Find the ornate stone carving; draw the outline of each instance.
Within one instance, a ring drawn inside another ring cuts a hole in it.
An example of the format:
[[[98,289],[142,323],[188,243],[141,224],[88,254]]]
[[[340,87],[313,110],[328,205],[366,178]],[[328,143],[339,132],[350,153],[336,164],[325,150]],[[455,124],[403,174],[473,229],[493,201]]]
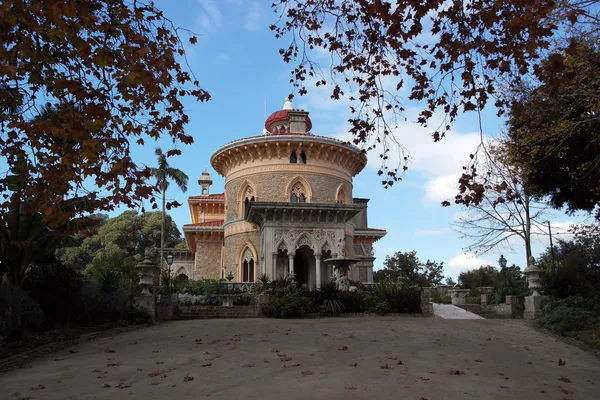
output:
[[[304,245],[308,246],[312,248],[313,247],[312,242],[309,238],[308,236],[309,234],[307,233],[303,235],[297,243],[298,248],[299,247]]]
[[[273,237],[274,242],[276,243],[280,241],[283,237],[285,231],[278,229],[277,228],[274,232]]]
[[[327,242],[323,245],[322,250],[324,252],[331,251],[331,249],[328,243]]]
[[[248,261],[250,261],[253,257],[253,255],[250,249],[248,248],[246,248],[244,253],[243,260]]]
[[[289,240],[293,242],[296,238],[297,236],[297,232],[295,231],[289,231],[287,234]]]
[[[313,237],[317,243],[318,244],[319,244],[324,240],[325,236],[325,232],[321,230],[314,230],[312,234]]]
[[[540,274],[542,270],[535,265],[535,260],[533,256],[530,256],[528,260],[528,265],[523,272],[527,279],[529,289],[531,289],[533,293],[531,294],[534,296],[540,296],[539,290],[542,288],[542,284],[540,280]]]

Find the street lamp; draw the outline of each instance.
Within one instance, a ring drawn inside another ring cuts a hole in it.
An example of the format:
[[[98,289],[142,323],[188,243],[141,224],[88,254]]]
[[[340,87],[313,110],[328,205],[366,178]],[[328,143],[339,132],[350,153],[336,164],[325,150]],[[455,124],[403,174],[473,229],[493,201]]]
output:
[[[506,268],[507,264],[507,260],[502,254],[500,258],[498,261],[499,265],[501,268],[502,269]]]
[[[166,263],[167,263],[169,268],[168,269],[170,274],[171,270],[171,265],[172,265],[174,260],[174,256],[172,251],[169,251],[166,256]]]

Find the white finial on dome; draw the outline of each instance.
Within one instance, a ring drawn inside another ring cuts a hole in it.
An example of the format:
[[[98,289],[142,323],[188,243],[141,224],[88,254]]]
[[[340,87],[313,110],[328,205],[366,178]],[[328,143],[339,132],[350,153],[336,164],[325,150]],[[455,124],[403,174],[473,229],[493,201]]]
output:
[[[286,97],[285,102],[283,106],[283,110],[293,110],[293,106],[291,101],[289,97]]]
[[[263,136],[269,135],[271,133],[265,128],[263,128],[262,133]]]

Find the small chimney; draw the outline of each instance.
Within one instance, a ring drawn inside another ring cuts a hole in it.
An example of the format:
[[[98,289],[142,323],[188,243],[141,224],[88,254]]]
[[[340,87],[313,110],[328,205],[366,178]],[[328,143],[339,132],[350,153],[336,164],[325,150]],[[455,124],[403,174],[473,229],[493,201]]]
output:
[[[311,127],[307,127],[307,120],[309,113],[299,109],[295,109],[288,112],[288,116],[290,129],[290,133],[307,133],[309,128]]]

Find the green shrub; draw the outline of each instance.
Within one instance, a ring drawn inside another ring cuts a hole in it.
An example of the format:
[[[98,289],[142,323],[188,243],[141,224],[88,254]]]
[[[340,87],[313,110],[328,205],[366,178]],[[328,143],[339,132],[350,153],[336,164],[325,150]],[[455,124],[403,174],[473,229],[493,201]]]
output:
[[[592,312],[583,308],[573,307],[563,303],[555,306],[545,308],[542,316],[539,321],[540,325],[558,334],[562,335],[572,331],[578,331],[592,328],[598,323],[598,318],[593,315]]]
[[[315,311],[315,307],[311,299],[298,293],[284,293],[270,296],[268,303],[262,307],[262,312],[266,317],[277,318],[296,318],[301,317],[304,315]]]
[[[452,302],[452,300],[450,296],[440,296],[440,301],[438,301],[442,304],[451,304]]]
[[[237,298],[232,301],[234,302],[232,302],[234,306],[248,306],[252,303],[254,299],[252,295],[247,293],[244,293]]]
[[[99,282],[95,281],[88,281],[82,287],[75,297],[72,314],[74,321],[84,323],[100,323],[116,321],[124,318],[126,311],[131,307],[133,294],[122,285],[112,287],[112,292],[105,292],[106,287]]]
[[[44,317],[42,309],[39,304],[24,291],[22,289],[5,284],[0,286],[0,337],[4,337],[8,340],[13,340],[20,339],[26,328],[37,327],[43,322]]]
[[[182,288],[181,293],[189,294],[196,296],[204,295],[215,294],[219,293],[219,281],[215,280],[188,280]]]
[[[468,296],[466,300],[467,304],[481,304],[481,297],[476,295],[474,296]]]
[[[384,315],[389,312],[390,312],[390,308],[387,302],[384,299],[383,301],[379,300],[372,306],[367,309],[366,312],[373,314]]]

